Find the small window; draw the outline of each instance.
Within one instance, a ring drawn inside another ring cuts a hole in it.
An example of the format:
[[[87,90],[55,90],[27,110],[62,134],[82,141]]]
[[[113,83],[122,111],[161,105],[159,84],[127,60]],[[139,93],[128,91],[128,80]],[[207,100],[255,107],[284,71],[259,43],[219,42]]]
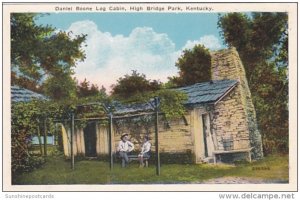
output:
[[[222,140],[223,146],[225,151],[229,151],[234,149],[233,146],[233,137],[231,136],[227,137],[223,137]]]

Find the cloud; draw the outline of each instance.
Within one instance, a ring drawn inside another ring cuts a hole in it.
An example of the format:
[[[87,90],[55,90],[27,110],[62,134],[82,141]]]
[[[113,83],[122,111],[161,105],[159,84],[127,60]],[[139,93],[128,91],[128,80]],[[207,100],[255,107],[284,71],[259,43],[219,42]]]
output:
[[[136,70],[140,73],[145,74],[148,79],[154,79],[162,81],[167,81],[167,77],[177,75],[178,71],[175,65],[176,62],[181,53],[181,51],[176,50],[175,43],[169,38],[167,34],[155,32],[151,27],[138,27],[132,30],[128,36],[120,35],[113,35],[108,32],[103,32],[93,21],[87,20],[85,21],[79,21],[72,24],[67,31],[72,31],[74,35],[83,34],[87,34],[86,46],[83,47],[86,54],[86,58],[84,62],[79,62],[75,70],[76,77],[80,82],[86,78],[92,83],[95,83],[100,86],[102,85],[109,90],[111,85],[116,83],[116,80],[126,74],[131,74],[131,70]],[[220,48],[217,38],[213,36],[205,36],[196,41],[188,41],[184,47],[185,48],[190,48],[199,43],[204,44],[211,49]]]
[[[213,35],[207,35],[200,37],[200,39],[198,40],[193,40],[195,41],[188,40],[183,49],[190,49],[194,47],[195,45],[200,44],[204,45],[207,48],[211,50],[217,50],[221,48],[222,46],[219,41],[217,37]]]
[[[136,28],[126,37],[122,35],[116,35],[114,36],[109,33],[101,31],[93,21],[80,21],[72,24],[67,31],[73,31],[73,34],[88,34],[86,42],[87,46],[82,48],[85,50],[87,57],[84,62],[80,62],[75,70],[76,76],[80,81],[86,78],[93,83],[105,86],[108,90],[111,85],[115,83],[118,78],[131,73],[132,70],[136,70],[140,73],[144,73],[150,79],[159,79],[162,81],[166,81],[168,76],[176,75],[177,70],[174,64],[177,57],[175,49],[175,44],[170,40],[166,34],[156,33],[152,28],[146,27],[140,27]]]

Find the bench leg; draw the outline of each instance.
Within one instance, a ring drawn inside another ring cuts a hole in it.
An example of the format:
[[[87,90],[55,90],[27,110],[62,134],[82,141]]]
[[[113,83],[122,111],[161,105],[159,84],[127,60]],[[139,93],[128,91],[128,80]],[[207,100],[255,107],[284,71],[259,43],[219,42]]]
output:
[[[148,160],[145,160],[145,166],[148,167]]]
[[[252,162],[251,157],[251,153],[250,150],[248,156],[249,154],[249,162],[251,163]]]

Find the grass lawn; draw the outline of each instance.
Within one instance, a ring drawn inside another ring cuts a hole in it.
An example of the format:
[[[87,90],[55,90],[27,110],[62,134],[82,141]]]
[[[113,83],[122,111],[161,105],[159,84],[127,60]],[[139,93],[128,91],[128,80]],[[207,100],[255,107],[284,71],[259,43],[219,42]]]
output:
[[[70,165],[70,161],[66,161],[61,157],[48,157],[46,164],[30,173],[25,173],[17,177],[13,184],[29,184],[33,185],[44,184],[149,184],[162,183],[166,184],[185,183],[200,183],[200,182],[208,179],[224,177],[244,177],[262,179],[269,182],[273,180],[288,183],[288,155],[273,155],[258,161],[246,164],[230,165],[226,165],[222,164],[218,165],[206,164],[186,164],[182,165],[176,164],[161,164],[161,176],[156,176],[156,169],[154,165],[150,164],[149,168],[138,168],[138,163],[132,162],[128,168],[124,169],[121,168],[119,163],[115,163],[113,170],[110,171],[108,162],[93,160],[84,160],[75,162],[75,171],[71,170]]]

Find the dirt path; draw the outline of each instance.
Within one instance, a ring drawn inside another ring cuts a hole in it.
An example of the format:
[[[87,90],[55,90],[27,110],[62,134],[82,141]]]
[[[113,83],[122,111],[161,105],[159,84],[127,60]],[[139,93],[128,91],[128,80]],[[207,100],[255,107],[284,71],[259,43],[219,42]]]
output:
[[[281,183],[288,183],[288,182],[280,180],[267,180],[251,178],[237,177],[223,177],[219,178],[211,179],[201,182],[203,184],[264,184]]]

